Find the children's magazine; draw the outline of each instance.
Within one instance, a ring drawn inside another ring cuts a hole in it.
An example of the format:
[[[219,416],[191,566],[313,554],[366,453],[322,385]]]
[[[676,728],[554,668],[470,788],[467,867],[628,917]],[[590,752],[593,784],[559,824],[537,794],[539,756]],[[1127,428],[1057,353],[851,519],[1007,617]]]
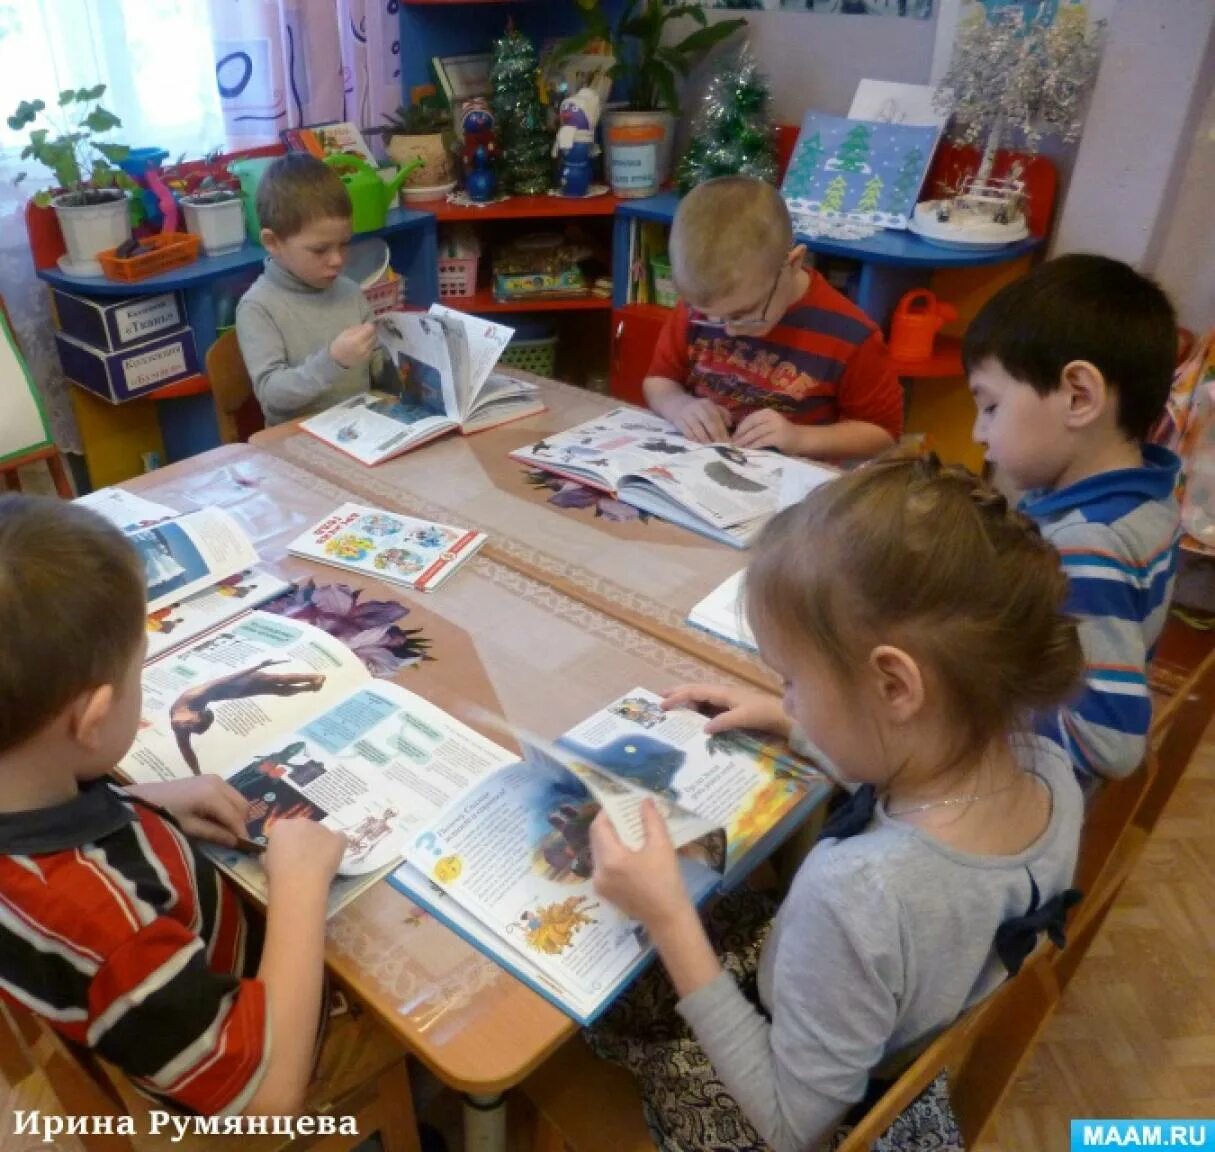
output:
[[[487,537],[482,533],[421,520],[347,502],[291,543],[288,550],[291,554],[349,570],[367,573],[380,579],[420,591],[436,589],[480,549]]]
[[[608,492],[621,501],[738,548],[745,548],[780,505],[782,489],[789,487],[793,475],[801,482],[792,486],[803,492],[836,476],[833,470],[772,452],[741,449],[728,444],[700,445],[677,434],[671,424],[657,416],[634,408],[618,408],[572,429],[511,453],[514,459]]]
[[[435,303],[428,313],[395,312],[377,319],[380,342],[402,381],[399,395],[375,392],[358,395],[302,422],[301,428],[367,465],[376,465],[456,429],[468,435],[544,410],[536,384],[493,371],[513,332],[510,328],[453,311]]]
[[[524,757],[485,776],[421,829],[391,882],[584,1025],[592,1021],[651,958],[653,950],[642,928],[594,894],[589,826],[603,806],[625,843],[641,842],[640,802],[650,796],[658,803],[681,855],[685,882],[694,900],[703,901],[724,884],[736,883],[798,825],[825,786],[809,772],[794,780],[777,770],[786,755],[775,746],[727,735],[705,736],[705,718],[693,711],[664,711],[658,696],[638,687],[550,744],[521,735]]]

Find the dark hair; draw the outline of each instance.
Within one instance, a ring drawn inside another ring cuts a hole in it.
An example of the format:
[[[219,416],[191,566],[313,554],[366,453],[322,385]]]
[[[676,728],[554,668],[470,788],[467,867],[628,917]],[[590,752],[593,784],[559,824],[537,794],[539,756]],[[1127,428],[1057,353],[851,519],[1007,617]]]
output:
[[[61,500],[11,494],[0,501],[0,754],[19,746],[54,720],[83,691],[120,681],[146,630],[146,577],[138,553],[119,530],[89,510]]]
[[[968,373],[991,357],[1008,373],[1045,396],[1059,388],[1064,367],[1076,359],[1093,363],[1116,393],[1119,428],[1132,440],[1144,440],[1162,411],[1170,390],[1178,344],[1176,316],[1167,296],[1155,283],[1121,261],[1093,254],[1071,254],[1046,262],[997,293],[979,312],[964,335],[963,360]]]
[[[1063,613],[1069,587],[1057,554],[1030,519],[1009,508],[1004,498],[963,467],[942,467],[935,456],[909,457],[897,451],[823,486],[770,521],[757,543],[745,580],[745,609],[755,632],[793,646],[805,644],[829,662],[845,684],[852,684],[874,647],[884,643],[900,645],[934,674],[962,731],[957,758],[983,750],[997,737],[1025,728],[1033,714],[1065,703],[1079,684],[1085,662],[1074,622]]]
[[[351,219],[353,212],[351,202],[344,184],[333,168],[307,153],[290,153],[274,161],[266,170],[258,184],[256,194],[256,207],[261,226],[270,230],[280,239],[288,239],[318,219],[338,218]]]

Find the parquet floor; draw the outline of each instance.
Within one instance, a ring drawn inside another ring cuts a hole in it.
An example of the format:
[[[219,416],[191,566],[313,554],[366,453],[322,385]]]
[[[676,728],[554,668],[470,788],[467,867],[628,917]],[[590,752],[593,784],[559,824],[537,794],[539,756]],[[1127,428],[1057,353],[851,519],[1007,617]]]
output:
[[[1071,1117],[1215,1117],[1215,728],[1213,724],[1102,931],[1009,1094],[979,1152],[1067,1152]],[[46,1152],[47,1146],[30,1137],[13,1138],[11,1118],[15,1109],[55,1110],[55,1101],[37,1072],[15,1086],[0,1080],[0,1148],[5,1152]],[[59,1152],[83,1152],[75,1139],[61,1137],[55,1145]]]

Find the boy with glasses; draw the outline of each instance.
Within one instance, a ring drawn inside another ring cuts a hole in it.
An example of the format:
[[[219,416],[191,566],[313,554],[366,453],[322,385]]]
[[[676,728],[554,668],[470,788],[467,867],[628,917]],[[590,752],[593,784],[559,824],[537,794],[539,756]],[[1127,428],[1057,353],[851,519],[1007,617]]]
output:
[[[903,396],[879,330],[865,314],[803,264],[806,248],[795,242],[788,210],[775,187],[748,177],[724,177],[699,185],[681,203],[668,241],[673,275],[682,299],[663,330],[644,387],[647,403],[688,437],[701,443],[729,441],[740,448],[772,448],[787,454],[835,459],[872,457],[896,441],[902,432]]]

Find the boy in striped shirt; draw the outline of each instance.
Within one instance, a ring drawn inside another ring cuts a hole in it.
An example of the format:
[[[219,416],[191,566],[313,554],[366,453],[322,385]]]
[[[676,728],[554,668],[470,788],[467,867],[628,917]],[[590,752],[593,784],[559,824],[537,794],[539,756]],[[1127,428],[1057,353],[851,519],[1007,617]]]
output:
[[[124,535],[88,510],[57,500],[10,496],[0,500],[0,996],[37,1014],[69,1041],[119,1066],[145,1094],[200,1114],[290,1114],[301,1108],[312,1071],[322,1001],[325,907],[328,888],[343,852],[345,838],[309,820],[285,821],[274,828],[264,857],[271,893],[264,929],[244,911],[233,887],[191,843],[192,837],[232,846],[246,831],[247,804],[237,791],[214,775],[122,789],[107,776],[130,749],[140,721],[146,610],[143,564]]]
[[[787,207],[775,188],[759,180],[735,176],[711,180],[695,188],[681,203],[674,220],[669,243],[672,273],[682,298],[662,331],[643,389],[649,406],[694,441],[730,442],[741,448],[773,448],[786,454],[831,459],[871,457],[898,440],[903,428],[903,395],[881,335],[874,323],[815,272],[804,267],[806,247],[796,243]]]
[[[1097,255],[1073,254],[1049,261],[994,295],[971,323],[964,340],[964,360],[978,410],[973,437],[985,447],[987,460],[1026,495],[1021,505],[1058,549],[1071,586],[1069,610],[1078,620],[1087,662],[1086,688],[1072,705],[1038,725],[1068,749],[1080,778],[1128,776],[1143,760],[1152,707],[1145,673],[1166,617],[1174,582],[1180,515],[1174,492],[1180,462],[1171,451],[1143,442],[1165,406],[1176,358],[1177,332],[1173,308],[1161,289],[1124,263]]]

